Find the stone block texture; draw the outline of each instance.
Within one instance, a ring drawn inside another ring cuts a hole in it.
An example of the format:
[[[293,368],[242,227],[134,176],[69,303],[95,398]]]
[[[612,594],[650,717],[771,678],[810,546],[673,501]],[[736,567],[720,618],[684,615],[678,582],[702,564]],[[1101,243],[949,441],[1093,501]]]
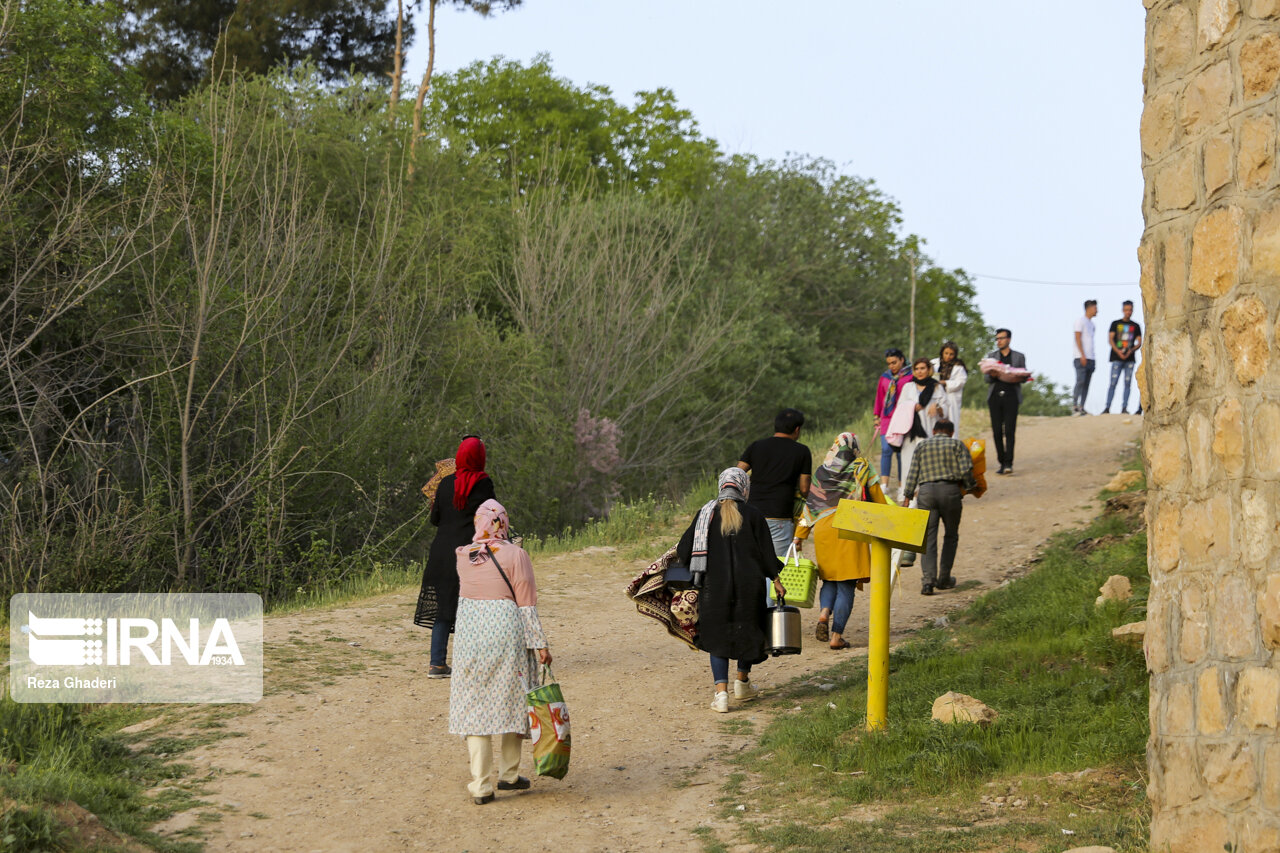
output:
[[[1144,111],[1138,132],[1144,177],[1144,231],[1138,250],[1147,326],[1144,353],[1148,368],[1144,450],[1150,492],[1147,510],[1151,586],[1144,644],[1151,680],[1149,764],[1152,850],[1173,853],[1280,851],[1280,218],[1280,0],[1143,0],[1147,13]]]

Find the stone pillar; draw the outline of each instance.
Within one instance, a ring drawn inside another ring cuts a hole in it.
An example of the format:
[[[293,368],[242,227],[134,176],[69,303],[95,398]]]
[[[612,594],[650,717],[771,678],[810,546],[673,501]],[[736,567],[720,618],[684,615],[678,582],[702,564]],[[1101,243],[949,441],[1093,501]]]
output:
[[[1150,396],[1145,402],[1144,451],[1150,492],[1148,508],[1150,592],[1145,648],[1151,683],[1149,756],[1152,850],[1182,853],[1280,851],[1280,565],[1280,350],[1276,326],[1280,305],[1280,170],[1276,168],[1277,81],[1280,76],[1280,0],[1143,0],[1147,13],[1144,111],[1141,122],[1145,230],[1138,250],[1147,329],[1144,345]]]

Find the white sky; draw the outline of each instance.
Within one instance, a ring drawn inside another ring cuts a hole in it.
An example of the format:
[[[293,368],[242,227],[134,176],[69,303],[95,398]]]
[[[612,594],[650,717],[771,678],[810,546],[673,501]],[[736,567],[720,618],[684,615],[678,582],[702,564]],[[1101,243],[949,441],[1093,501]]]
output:
[[[1120,301],[1132,298],[1142,323],[1136,248],[1143,228],[1139,138],[1145,12],[1138,0],[1080,0],[1067,4],[1028,0],[856,0],[782,3],[751,0],[526,0],[524,7],[486,19],[444,5],[437,10],[437,68],[449,71],[498,54],[528,63],[539,52],[549,53],[556,73],[578,84],[600,83],[629,104],[635,91],[667,86],[725,151],[778,159],[791,151],[829,158],[850,174],[874,179],[902,208],[906,231],[924,237],[927,251],[941,266],[992,276],[1046,281],[1132,284],[1120,287],[1060,287],[977,279],[980,306],[992,326],[1009,326],[1031,369],[1058,383],[1072,384],[1072,325],[1087,297],[1100,300],[1096,349],[1105,361],[1106,324],[1120,316]],[[418,13],[419,37],[406,62],[409,81],[416,81],[426,67],[426,12]],[[1106,398],[1106,363],[1093,377],[1088,406],[1097,412]],[[963,354],[972,364],[983,354]]]

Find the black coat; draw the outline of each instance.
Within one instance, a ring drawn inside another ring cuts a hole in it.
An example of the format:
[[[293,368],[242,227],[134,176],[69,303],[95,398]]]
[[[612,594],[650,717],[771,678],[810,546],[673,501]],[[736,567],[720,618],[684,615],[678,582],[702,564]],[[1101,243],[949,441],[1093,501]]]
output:
[[[720,507],[714,510],[710,524],[707,554],[707,570],[699,600],[697,646],[710,654],[749,664],[757,663],[767,658],[768,632],[767,580],[777,577],[782,565],[776,556],[765,517],[752,506],[739,502],[738,507],[743,517],[743,525],[735,535],[720,535]],[[678,545],[676,558],[687,565],[692,553],[694,532],[697,521],[696,516]]]
[[[481,479],[474,484],[464,509],[460,511],[453,504],[455,475],[451,474],[440,480],[429,518],[430,522],[439,528],[431,544],[414,619],[415,624],[424,627],[432,627],[436,618],[452,624],[455,620],[459,593],[456,549],[472,542],[474,535],[474,518],[476,511],[485,500],[495,499],[495,490],[491,478]]]

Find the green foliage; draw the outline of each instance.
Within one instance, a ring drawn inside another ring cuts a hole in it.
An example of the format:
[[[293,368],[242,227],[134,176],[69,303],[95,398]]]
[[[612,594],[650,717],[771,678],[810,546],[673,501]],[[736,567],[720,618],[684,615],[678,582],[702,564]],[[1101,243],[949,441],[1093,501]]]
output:
[[[24,155],[40,157],[53,163],[72,161],[80,168],[92,168],[110,155],[124,134],[135,128],[140,100],[136,74],[112,61],[117,45],[113,30],[121,12],[112,2],[88,4],[74,0],[1,0],[0,5],[0,118],[0,128],[7,144]]]
[[[151,833],[148,828],[190,802],[187,794],[158,798],[146,796],[146,791],[162,781],[179,778],[185,770],[160,758],[155,747],[132,752],[114,731],[136,719],[137,709],[123,712],[117,708],[55,704],[19,704],[6,695],[0,699],[0,757],[13,766],[0,776],[0,795],[17,803],[0,820],[0,849],[33,850],[62,849],[63,831],[49,807],[72,800],[99,817],[109,829],[143,839],[158,850],[191,851],[195,845],[167,840]]]
[[[107,7],[94,7],[98,28],[61,0],[31,0],[41,15],[82,16],[85,46],[56,56],[28,37],[6,63],[44,62],[54,84],[83,73],[118,124],[112,136],[73,122],[74,97],[52,112],[67,119],[66,144],[112,165],[108,170],[70,169],[62,208],[20,183],[0,183],[0,231],[16,281],[31,283],[9,307],[17,330],[0,355],[15,364],[18,395],[0,399],[0,497],[7,507],[0,578],[7,590],[217,589],[258,591],[273,602],[356,588],[371,565],[411,565],[424,555],[431,534],[419,489],[465,431],[482,434],[489,446],[489,470],[519,529],[532,537],[623,538],[640,517],[664,520],[690,484],[733,463],[748,440],[768,433],[778,408],[798,405],[816,422],[844,423],[868,408],[884,345],[905,342],[907,263],[920,240],[902,234],[898,207],[868,180],[842,175],[826,161],[802,158],[776,163],[722,155],[667,89],[642,92],[627,106],[605,89],[558,78],[545,56],[528,65],[498,59],[437,77],[410,174],[406,133],[388,121],[382,81],[357,76],[331,82],[331,69],[303,63],[262,76],[231,75],[149,114],[110,86],[132,79],[112,65]],[[982,330],[968,280],[920,259],[919,335],[967,338]],[[159,28],[163,15],[130,22]],[[124,133],[126,117],[148,132]]]
[[[1068,387],[1046,380],[1038,380],[1024,386],[1024,395],[1018,411],[1029,415],[1060,416],[1070,416],[1070,396]]]
[[[876,378],[883,369],[883,350],[892,346],[906,350],[909,336],[910,257],[917,257],[917,350],[931,355],[947,337],[960,341],[962,357],[971,358],[971,347],[988,335],[974,301],[975,293],[964,272],[938,269],[918,251],[919,238],[900,234],[901,216],[898,206],[869,180],[840,174],[830,161],[799,156],[780,163],[739,156],[726,161],[714,185],[696,201],[704,213],[713,249],[710,264],[717,275],[740,283],[737,290],[750,305],[772,306],[770,311],[753,311],[740,336],[756,349],[759,372],[752,400],[759,400],[762,427],[782,405],[793,405],[820,419],[841,422],[872,404]]]
[[[234,0],[208,0],[198,3],[175,3],[164,0],[122,0],[126,13],[120,24],[127,59],[140,71],[147,92],[160,101],[171,101],[186,95],[210,78],[225,73],[265,74],[281,63],[311,62],[330,81],[355,73],[379,74],[388,70],[395,45],[396,17],[383,0],[258,0],[252,3],[239,3]],[[413,30],[411,11],[414,4],[406,3],[405,46],[412,42]]]
[[[57,823],[53,814],[45,808],[38,806],[12,806],[0,816],[0,849],[22,853],[63,849],[62,840],[65,831]]]
[[[679,107],[669,89],[637,93],[634,107],[618,104],[608,87],[596,84],[578,86],[554,73],[549,56],[541,54],[529,66],[497,57],[433,79],[427,121],[443,144],[464,150],[473,169],[522,187],[590,180],[601,186],[626,187],[684,197],[706,184],[715,170],[718,151],[715,142],[702,136],[691,113]]]

